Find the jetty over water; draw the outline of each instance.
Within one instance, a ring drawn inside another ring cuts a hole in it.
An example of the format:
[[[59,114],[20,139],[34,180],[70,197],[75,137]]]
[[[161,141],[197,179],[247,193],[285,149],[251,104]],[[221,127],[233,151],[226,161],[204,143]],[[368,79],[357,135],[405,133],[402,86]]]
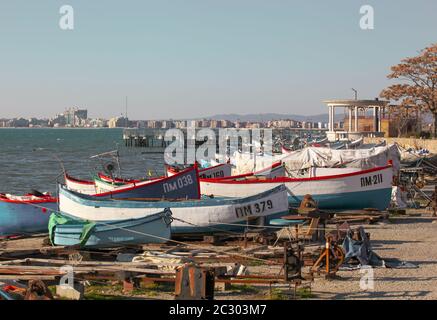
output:
[[[143,148],[145,153],[160,153],[164,152],[165,148],[173,142],[171,141],[166,141],[165,138],[166,132],[171,129],[153,128],[127,128],[123,130],[123,138],[125,146],[128,147]],[[300,138],[317,135],[319,136],[323,135],[324,136],[327,129],[323,128],[315,128],[311,129],[303,128],[259,128],[255,129],[249,128],[228,128],[230,129],[234,129],[241,133],[248,133],[252,137],[253,130],[259,130],[263,131],[272,129],[272,135],[273,141],[281,140],[282,141],[291,141],[297,137]],[[202,140],[196,140],[194,135],[187,137],[187,128],[177,129],[182,131],[184,135],[184,146],[191,145],[199,146],[205,143],[208,144],[208,139]],[[195,128],[196,135],[199,130],[205,129],[209,129],[214,132],[216,139],[216,144],[219,143],[220,130],[223,130],[227,128]]]

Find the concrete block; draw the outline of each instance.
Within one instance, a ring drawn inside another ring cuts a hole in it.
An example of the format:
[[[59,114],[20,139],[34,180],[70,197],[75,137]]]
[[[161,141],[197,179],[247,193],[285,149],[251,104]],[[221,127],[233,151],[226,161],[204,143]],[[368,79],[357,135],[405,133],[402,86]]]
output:
[[[56,293],[59,297],[66,298],[72,300],[80,300],[83,298],[84,294],[84,285],[80,283],[75,283],[74,287],[72,287],[68,285],[57,285],[56,288]]]

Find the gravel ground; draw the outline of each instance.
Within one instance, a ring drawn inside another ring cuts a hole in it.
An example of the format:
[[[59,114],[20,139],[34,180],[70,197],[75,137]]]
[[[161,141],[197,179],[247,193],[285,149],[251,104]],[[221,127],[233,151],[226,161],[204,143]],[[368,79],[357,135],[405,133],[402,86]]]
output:
[[[403,217],[391,218],[389,223],[365,226],[366,231],[371,233],[371,243],[375,252],[383,259],[394,258],[415,264],[419,268],[411,269],[392,269],[380,267],[374,268],[374,289],[365,291],[360,289],[360,280],[363,275],[359,270],[338,272],[339,279],[331,280],[316,278],[312,286],[312,290],[316,298],[321,299],[437,299],[437,221],[431,218],[428,212],[419,217]]]
[[[437,220],[430,217],[429,211],[411,210],[407,213],[420,214],[420,216],[407,216],[391,217],[389,222],[372,225],[364,225],[365,230],[370,233],[373,250],[383,259],[396,259],[414,264],[418,268],[391,268],[377,267],[373,269],[374,281],[374,288],[365,290],[360,289],[360,280],[363,275],[359,270],[342,270],[337,273],[337,278],[330,280],[316,276],[311,286],[312,294],[311,299],[431,299],[437,299]],[[257,286],[259,293],[250,295],[233,292],[225,292],[216,294],[216,299],[270,299],[270,294],[266,288]],[[248,268],[253,272],[266,272],[277,273],[279,269],[272,267],[263,267]]]
[[[412,263],[418,267],[410,269],[393,269],[381,267],[374,268],[374,288],[365,291],[360,288],[360,280],[363,275],[359,270],[339,271],[336,279],[328,280],[317,276],[311,286],[312,292],[311,297],[305,296],[305,298],[318,299],[437,299],[437,220],[430,217],[429,211],[423,211],[412,210],[407,213],[419,214],[422,216],[407,216],[391,217],[389,222],[372,225],[364,225],[365,230],[370,233],[373,250],[383,259],[395,258],[399,260]],[[216,291],[215,298],[219,300],[246,300],[280,298],[288,297],[281,295],[271,296],[268,287],[255,285],[241,286],[235,285],[230,290],[222,292]],[[42,246],[42,238],[8,242],[7,248],[22,248]],[[248,268],[251,273],[278,274],[281,268],[277,266],[252,266]],[[135,298],[162,299],[173,299],[172,293],[157,292],[152,295],[140,296]]]

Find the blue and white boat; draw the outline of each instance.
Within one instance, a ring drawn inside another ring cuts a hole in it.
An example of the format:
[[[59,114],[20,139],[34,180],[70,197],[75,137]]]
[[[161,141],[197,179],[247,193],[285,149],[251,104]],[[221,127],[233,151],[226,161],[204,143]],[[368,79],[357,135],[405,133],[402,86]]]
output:
[[[111,198],[116,199],[131,199],[146,200],[169,199],[200,199],[200,192],[198,170],[197,166],[193,166],[182,171],[170,177],[164,177],[148,180],[135,180],[128,183],[120,183],[117,181],[109,182],[98,177],[95,178],[94,182],[89,182],[77,179],[67,175],[65,176],[66,184],[70,190],[86,194],[105,199]]]
[[[52,244],[65,246],[78,245],[85,247],[112,247],[120,245],[128,245],[148,243],[163,243],[169,240],[171,236],[170,226],[172,221],[170,210],[167,208],[160,212],[146,215],[142,217],[132,219],[112,221],[98,221],[98,222],[79,219],[71,216],[59,213],[52,213],[49,223],[49,233]]]
[[[214,233],[219,231],[242,230],[248,224],[268,223],[272,219],[282,216],[288,213],[287,191],[284,185],[279,185],[258,194],[242,198],[224,199],[212,199],[169,201],[131,201],[112,199],[103,199],[70,191],[64,186],[60,186],[59,193],[60,211],[76,218],[92,221],[116,221],[139,218],[166,208],[170,208],[174,219],[171,227],[173,233]]]
[[[19,235],[40,232],[46,232],[51,210],[57,210],[57,199],[49,195],[31,195],[17,196],[6,194],[0,194],[0,236],[6,236]]]

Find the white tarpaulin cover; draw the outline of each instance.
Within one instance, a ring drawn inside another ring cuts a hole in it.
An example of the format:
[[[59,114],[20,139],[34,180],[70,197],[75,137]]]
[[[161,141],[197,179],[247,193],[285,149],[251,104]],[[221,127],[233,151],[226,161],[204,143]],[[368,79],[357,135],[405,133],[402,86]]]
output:
[[[399,187],[395,186],[394,185],[392,189],[391,202],[392,206],[395,208],[403,209],[408,207],[407,202],[405,199],[406,198],[404,194]]]
[[[390,159],[392,161],[395,173],[398,172],[400,165],[400,156],[398,148],[395,144],[387,146],[383,146],[366,149],[351,149],[339,150],[327,148],[313,147],[309,147],[286,154],[271,156],[255,156],[248,154],[236,153],[232,160],[236,168],[233,174],[241,174],[263,169],[278,161],[282,161],[290,173],[303,169],[315,167],[341,167],[367,169],[387,165]]]

